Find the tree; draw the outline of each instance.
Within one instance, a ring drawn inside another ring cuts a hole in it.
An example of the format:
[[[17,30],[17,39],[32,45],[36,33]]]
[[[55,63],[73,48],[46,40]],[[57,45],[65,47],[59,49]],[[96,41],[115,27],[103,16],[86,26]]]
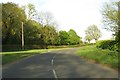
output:
[[[85,33],[88,38],[89,35],[90,38],[95,40],[96,41],[101,37],[101,33],[99,29],[98,29],[96,25],[90,25],[87,29],[86,31],[85,29]]]
[[[89,42],[89,44],[92,39],[92,37],[88,35],[86,35],[85,38],[85,40]]]
[[[2,3],[2,38],[3,44],[10,43],[14,43],[12,42],[16,43],[14,42],[15,40],[18,44],[18,41],[20,44],[21,38],[21,27],[22,23],[20,22],[25,22],[26,18],[26,16],[24,10],[20,8],[17,4],[11,3],[4,3],[6,4]]]
[[[45,44],[43,44],[47,47],[49,45],[53,45],[55,41],[56,35],[57,37],[57,32],[54,26],[45,26],[43,27],[42,28],[42,32],[41,30],[42,34],[42,36],[41,34],[43,41],[44,39]]]
[[[118,2],[113,2],[111,3],[106,3],[103,8],[101,12],[102,12],[103,20],[104,26],[105,24],[105,29],[115,32],[118,31],[118,26],[119,28],[118,23],[119,19],[120,20],[118,17],[118,12],[119,14],[118,7]]]
[[[0,40],[2,40],[2,13],[0,13]],[[2,12],[2,3],[0,3],[0,12]]]
[[[80,42],[80,38],[77,34],[73,29],[70,29],[68,33],[69,35],[69,43],[72,44],[79,44]]]
[[[47,25],[51,26],[55,26],[56,23],[55,22],[53,15],[49,12],[42,12],[38,14],[38,22],[39,22],[44,26],[49,26]]]
[[[54,40],[54,45],[60,45],[60,39],[58,31],[57,34]]]
[[[68,45],[69,43],[69,34],[65,31],[59,31],[60,43],[62,45]]]
[[[110,3],[106,3],[101,12],[102,12],[103,18],[103,22],[105,25],[105,29],[109,30],[113,32],[114,32],[114,36],[116,36],[115,41],[116,39],[117,45],[120,49],[120,45],[119,47],[120,43],[120,2],[112,2]]]
[[[42,25],[37,22],[34,20],[29,20],[25,22],[24,25],[24,32],[25,40],[25,44],[42,44],[43,42],[41,37],[42,33]]]
[[[37,16],[37,12],[34,5],[30,3],[26,6],[22,6],[22,9],[26,12],[27,18],[28,20],[35,19],[35,16]]]
[[[44,44],[47,48],[47,45],[51,45],[56,44],[58,43],[55,43],[55,40],[59,41],[60,40],[56,39],[58,35],[57,31],[55,27],[55,22],[53,16],[50,12],[42,12],[38,14],[37,13],[37,18],[38,16],[37,20],[41,25],[42,23],[42,32],[41,30],[42,34],[42,39],[44,40],[45,44]]]

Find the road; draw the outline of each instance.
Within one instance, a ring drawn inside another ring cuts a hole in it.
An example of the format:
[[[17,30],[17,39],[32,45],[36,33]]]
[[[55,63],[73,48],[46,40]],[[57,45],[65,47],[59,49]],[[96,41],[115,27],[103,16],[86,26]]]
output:
[[[103,66],[102,65],[93,63],[81,58],[75,54],[75,51],[79,48],[71,48],[73,49],[68,49],[56,51],[50,52],[43,54],[38,54],[21,60],[9,65],[3,66],[3,78],[118,78],[118,72],[110,68]]]

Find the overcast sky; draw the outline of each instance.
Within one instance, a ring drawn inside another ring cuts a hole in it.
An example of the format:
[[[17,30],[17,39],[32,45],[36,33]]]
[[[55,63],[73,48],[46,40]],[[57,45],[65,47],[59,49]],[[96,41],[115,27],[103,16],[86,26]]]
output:
[[[113,36],[111,36],[112,33],[102,28],[104,27],[102,23],[102,16],[100,10],[101,10],[104,3],[105,2],[109,0],[4,0],[1,2],[13,2],[19,4],[20,6],[23,5],[28,5],[26,4],[31,3],[35,5],[36,9],[38,12],[45,11],[45,12],[47,11],[52,13],[54,17],[58,24],[58,29],[60,30],[64,30],[68,31],[70,29],[74,29],[80,37],[81,36],[84,40],[85,34],[85,32],[84,32],[88,26],[93,24],[97,25],[99,29],[100,29],[102,33],[102,37],[99,39],[109,39]]]

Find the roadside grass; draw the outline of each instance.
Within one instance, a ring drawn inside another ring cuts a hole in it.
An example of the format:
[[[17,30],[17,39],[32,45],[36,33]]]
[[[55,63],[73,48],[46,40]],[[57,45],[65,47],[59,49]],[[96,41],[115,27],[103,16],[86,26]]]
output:
[[[107,65],[113,68],[118,69],[120,66],[120,64],[118,60],[118,52],[112,51],[105,49],[106,50],[101,49],[97,49],[95,45],[91,45],[93,46],[84,46],[80,48],[77,52],[78,55],[84,58],[89,60],[93,60],[94,62],[102,64]]]
[[[23,58],[37,54],[43,54],[47,52],[59,50],[64,49],[64,48],[58,48],[60,49],[36,49],[30,50],[20,51],[6,52],[0,52],[0,55],[2,55],[2,64],[5,65],[5,64],[13,62]],[[67,49],[69,48],[65,48],[66,49]]]

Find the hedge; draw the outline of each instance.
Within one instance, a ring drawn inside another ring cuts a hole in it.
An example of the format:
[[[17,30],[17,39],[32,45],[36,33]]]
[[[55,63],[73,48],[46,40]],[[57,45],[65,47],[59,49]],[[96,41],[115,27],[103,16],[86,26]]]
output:
[[[97,42],[96,45],[97,48],[106,49],[113,50],[114,51],[118,51],[117,42],[114,40],[101,40]]]

